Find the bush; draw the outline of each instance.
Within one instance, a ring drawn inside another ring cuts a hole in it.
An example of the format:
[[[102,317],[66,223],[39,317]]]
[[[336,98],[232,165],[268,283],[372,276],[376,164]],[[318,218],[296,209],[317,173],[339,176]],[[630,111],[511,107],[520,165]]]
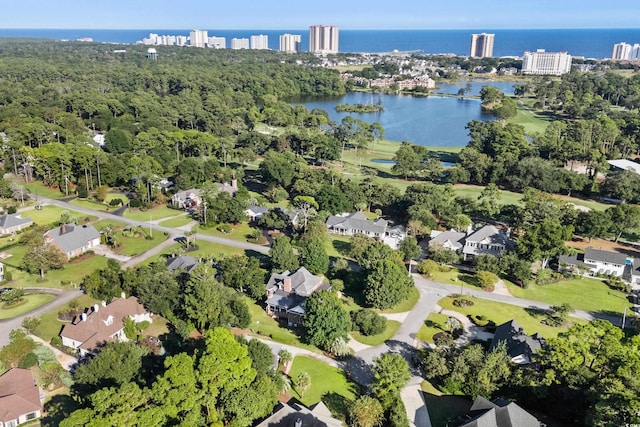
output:
[[[132,208],[142,208],[145,206],[143,202],[141,200],[137,199],[131,199],[129,203],[129,206]]]
[[[38,363],[38,357],[32,352],[30,352],[23,358],[19,365],[19,368],[26,369],[28,369],[34,366]]]
[[[421,261],[417,266],[417,269],[418,273],[426,276],[429,277],[435,272],[439,270],[439,266],[437,262],[436,262],[432,260],[429,259]]]
[[[356,312],[351,316],[355,327],[365,336],[376,335],[385,331],[387,326],[387,320],[385,317],[378,315],[373,309],[363,309]]]
[[[136,324],[136,326],[138,331],[143,331],[148,327],[150,326],[150,322],[148,321],[143,321]]]
[[[79,198],[83,198],[84,199],[88,198],[89,194],[87,188],[84,186],[78,186],[77,189],[77,193]]]
[[[7,209],[7,213],[9,214],[13,214],[17,213],[17,208],[14,206],[8,206]]]
[[[449,346],[453,345],[453,339],[451,335],[449,333],[445,332],[438,332],[440,333],[436,333],[433,337],[434,343],[438,346]]]
[[[493,292],[495,285],[499,279],[497,275],[491,272],[487,271],[478,271],[476,276],[479,284],[484,291]]]
[[[488,319],[483,315],[472,315],[474,316],[470,316],[470,317],[472,321],[476,326],[483,327],[489,326],[494,324],[495,323]]]
[[[57,363],[56,357],[52,350],[48,347],[42,344],[37,344],[33,352],[37,357],[38,363],[40,367],[48,363]],[[59,338],[61,342],[60,337],[56,337]]]
[[[7,282],[11,281],[13,280],[11,271],[9,271],[5,270],[4,277],[4,281]]]
[[[51,345],[57,347],[62,346],[62,338],[59,336],[55,336],[50,340]]]
[[[109,206],[111,206],[113,207],[122,205],[123,203],[122,199],[118,198],[114,198],[109,201]]]
[[[473,305],[475,303],[474,302],[468,299],[464,298],[457,298],[453,301],[453,305],[457,307],[469,307]]]
[[[232,228],[229,224],[221,224],[216,227],[216,229],[219,231],[225,234],[229,234],[231,232]]]

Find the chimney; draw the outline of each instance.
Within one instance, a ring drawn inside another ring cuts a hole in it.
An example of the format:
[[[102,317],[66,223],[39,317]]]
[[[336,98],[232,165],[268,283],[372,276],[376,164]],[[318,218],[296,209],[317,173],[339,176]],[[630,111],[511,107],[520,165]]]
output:
[[[237,179],[232,179],[231,184],[232,188],[238,188],[238,186]]]
[[[64,223],[62,224],[61,225],[60,230],[60,234],[65,234],[66,230],[66,224]]]
[[[121,293],[121,297],[122,299],[126,299],[126,295],[124,291],[122,292]]]
[[[302,427],[303,423],[302,424],[302,420],[303,419],[299,418],[295,421],[295,427]]]
[[[82,322],[86,322],[87,318],[87,314],[85,313],[81,313],[81,320]]]
[[[107,306],[106,301],[102,300],[101,303],[102,307],[106,307]]]
[[[291,278],[289,277],[285,277],[283,280],[283,290],[288,293],[291,293],[292,289],[292,285]]]
[[[98,312],[99,310],[99,306],[98,304],[94,304],[93,309],[94,312]]]

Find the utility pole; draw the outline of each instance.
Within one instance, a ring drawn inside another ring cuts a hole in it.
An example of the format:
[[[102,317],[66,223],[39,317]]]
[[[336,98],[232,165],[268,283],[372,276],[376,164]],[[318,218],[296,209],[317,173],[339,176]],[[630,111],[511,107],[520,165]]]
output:
[[[149,234],[151,238],[153,237],[152,234],[152,216],[150,213],[149,218]]]
[[[621,329],[624,330],[626,321],[626,314],[627,308],[625,307],[623,314]]]

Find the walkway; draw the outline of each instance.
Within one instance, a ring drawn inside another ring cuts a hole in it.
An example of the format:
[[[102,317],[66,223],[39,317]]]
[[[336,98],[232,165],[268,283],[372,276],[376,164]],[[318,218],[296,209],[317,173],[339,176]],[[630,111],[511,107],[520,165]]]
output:
[[[73,365],[77,363],[78,359],[74,357],[62,352],[56,348],[50,345],[49,343],[34,335],[30,335],[28,336],[36,342],[41,344],[47,347],[52,350],[52,351],[56,357],[57,361],[61,364],[62,367],[69,371]]]
[[[414,377],[407,386],[404,387],[401,391],[400,396],[405,406],[407,417],[411,426],[422,427],[431,427],[431,423],[427,407],[424,400],[422,390],[420,386],[422,378],[418,377]]]

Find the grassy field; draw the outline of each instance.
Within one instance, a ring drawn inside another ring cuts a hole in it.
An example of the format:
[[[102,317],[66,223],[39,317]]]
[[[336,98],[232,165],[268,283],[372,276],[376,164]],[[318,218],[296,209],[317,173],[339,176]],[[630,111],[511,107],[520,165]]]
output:
[[[363,344],[372,346],[376,346],[383,343],[393,337],[401,325],[401,323],[397,321],[391,320],[387,320],[387,327],[385,331],[379,334],[370,336],[365,336],[358,332],[352,332],[351,337],[355,340]]]
[[[219,237],[225,238],[237,241],[243,242],[247,242],[247,237],[254,229],[246,222],[242,222],[238,224],[231,224],[231,231],[228,233],[223,233],[214,227],[208,228],[201,227],[198,229],[198,233]]]
[[[217,244],[212,242],[198,240],[196,243],[199,249],[185,253],[183,254],[199,258],[211,256],[216,258],[220,258],[224,256],[235,255],[254,255],[252,254],[247,254],[245,250],[239,248]],[[180,243],[175,244],[170,246],[162,251],[158,255],[153,256],[141,263],[141,265],[147,265],[155,261],[163,260],[168,256],[180,252],[184,246]]]
[[[131,219],[141,221],[157,220],[175,216],[179,215],[184,211],[173,209],[165,206],[150,209],[143,211],[136,209],[128,209],[125,211],[123,217]]]
[[[523,289],[515,285],[507,285],[512,295],[522,298],[545,302],[551,304],[560,304],[567,303],[573,308],[596,313],[603,312],[610,312],[622,314],[625,308],[631,308],[632,304],[628,302],[625,294],[621,292],[610,289],[606,284],[598,280],[587,278],[579,278],[577,279],[565,280],[558,283],[541,286],[533,284],[526,289]]]
[[[4,303],[0,303],[0,319],[6,319],[11,318],[27,313],[32,310],[56,298],[55,296],[50,294],[29,294],[24,296],[24,302],[17,306],[10,308],[3,308]]]
[[[34,334],[46,341],[50,341],[54,336],[58,336],[65,323],[58,320],[57,317],[58,312],[62,312],[70,310],[74,304],[81,312],[86,308],[100,302],[97,300],[91,298],[87,295],[82,295],[56,310],[52,310],[41,317],[40,325],[35,329]]]
[[[540,114],[532,110],[525,106],[521,105],[517,112],[516,116],[508,120],[509,123],[518,124],[525,128],[525,134],[531,136],[537,133],[543,133],[549,123],[554,120],[554,116]]]
[[[450,421],[454,421],[458,417],[467,414],[472,405],[471,401],[461,396],[445,395],[437,389],[428,381],[424,381],[421,386],[425,402],[428,409],[430,421],[433,427],[447,427]]]
[[[344,236],[330,235],[325,244],[325,249],[329,257],[340,258],[344,258],[351,259],[347,255],[349,251],[350,247],[350,237]]]
[[[448,331],[446,324],[449,316],[437,313],[430,313],[417,335],[417,338],[424,342],[433,343],[433,336],[437,333],[445,331]]]
[[[383,313],[403,313],[409,311],[414,307],[418,300],[419,300],[420,296],[419,292],[415,286],[411,288],[409,296],[406,300],[391,308],[390,309],[382,310]]]
[[[453,305],[454,298],[444,297],[438,303],[442,308],[458,312],[467,315],[484,315],[488,320],[493,321],[497,326],[510,320],[515,319],[529,335],[537,332],[546,338],[556,337],[558,333],[568,330],[568,326],[556,328],[544,325],[540,322],[544,317],[540,314],[536,313],[521,307],[474,298],[469,298],[475,303],[469,307],[457,307]],[[584,322],[574,318],[570,318],[571,323],[579,323]]]
[[[304,403],[307,407],[323,400],[332,411],[338,412],[338,415],[345,416],[349,401],[353,401],[358,393],[357,386],[346,377],[345,372],[337,368],[332,367],[324,363],[308,357],[300,356],[294,358],[293,364],[290,373],[293,384],[298,374],[305,371],[310,377],[310,388],[301,396],[292,383],[292,388],[291,395]],[[331,403],[342,400],[344,412]]]
[[[37,225],[57,225],[59,222],[61,213],[64,211],[68,211],[72,219],[75,219],[79,224],[88,219],[90,221],[97,219],[97,217],[84,214],[80,212],[51,205],[41,207],[43,208],[39,210],[32,209],[22,212],[20,217],[27,218],[31,218]]]
[[[148,235],[148,230],[143,230],[142,232],[144,236],[136,237],[126,237],[119,231],[117,235],[117,241],[122,245],[114,250],[118,254],[129,256],[134,256],[147,251],[158,245],[167,239],[167,236],[163,233],[157,231],[153,233],[152,238],[148,239],[144,237]]]
[[[41,196],[54,199],[65,197],[65,194],[60,192],[58,188],[54,188],[45,186],[42,182],[38,181],[33,181],[25,185],[23,181],[19,181],[19,184],[24,185],[29,191],[34,194],[34,198],[37,198],[37,196]]]
[[[165,227],[176,228],[181,227],[186,225],[193,221],[194,221],[187,213],[184,214],[174,218],[168,219],[163,221],[158,224]]]
[[[112,211],[118,208],[111,208],[107,205],[92,199],[74,199],[68,203],[72,205],[94,210],[99,211]]]

